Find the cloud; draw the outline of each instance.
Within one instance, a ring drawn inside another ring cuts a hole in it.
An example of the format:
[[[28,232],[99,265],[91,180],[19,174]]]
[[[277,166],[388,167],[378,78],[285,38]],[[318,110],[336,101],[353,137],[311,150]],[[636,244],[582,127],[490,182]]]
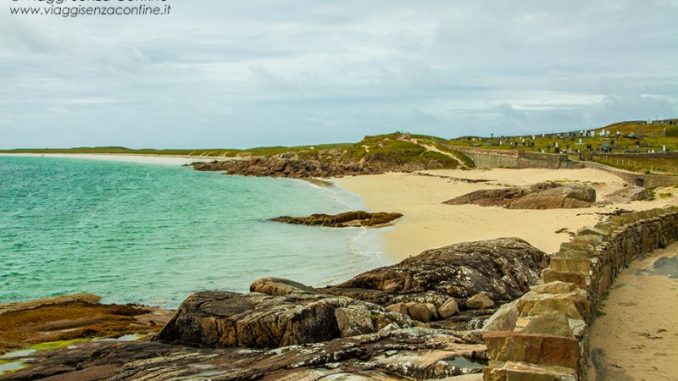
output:
[[[390,0],[326,2],[290,0],[248,2],[216,0],[196,0],[190,4],[173,3],[173,15],[166,17],[103,17],[75,18],[11,16],[0,12],[0,141],[0,147],[39,146],[125,145],[135,147],[197,147],[296,144],[355,140],[366,134],[403,130],[446,136],[525,133],[596,127],[619,120],[678,117],[678,35],[675,31],[678,1],[645,1],[619,0],[552,2],[531,0],[518,3]]]

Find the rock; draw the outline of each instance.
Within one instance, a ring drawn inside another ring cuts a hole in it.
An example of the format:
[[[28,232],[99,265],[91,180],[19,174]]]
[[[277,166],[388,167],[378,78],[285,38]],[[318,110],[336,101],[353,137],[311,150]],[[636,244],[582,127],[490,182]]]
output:
[[[459,308],[458,304],[454,298],[450,298],[443,304],[438,308],[438,314],[444,319],[448,318],[455,315],[459,313]]]
[[[290,152],[264,157],[236,158],[229,160],[205,162],[197,162],[190,164],[195,170],[204,171],[224,171],[228,174],[233,175],[277,177],[302,178],[322,178],[372,174],[377,174],[389,172],[411,172],[429,169],[454,168],[459,164],[455,161],[451,161],[444,154],[421,156],[426,151],[418,145],[407,143],[413,149],[399,148],[391,154],[368,153],[363,156],[347,154],[340,150],[330,150],[322,152],[306,152],[302,153]],[[421,149],[421,153],[414,152]]]
[[[100,341],[80,343],[55,351],[45,351],[29,354],[31,360],[26,362],[27,368],[2,376],[3,380],[10,381],[45,379],[49,377],[60,380],[136,380],[175,381],[191,379],[207,379],[237,381],[357,380],[438,380],[465,374],[481,374],[481,363],[486,357],[484,343],[475,335],[462,335],[450,331],[425,328],[385,329],[377,333],[338,339],[322,343],[293,346],[271,350],[227,348],[217,349],[171,345],[159,342],[124,342]],[[460,358],[467,361],[453,361]]]
[[[411,302],[406,304],[408,315],[414,320],[425,322],[429,322],[437,320],[438,316],[437,311],[435,305],[428,303],[423,303]]]
[[[592,203],[596,201],[596,192],[592,187],[582,184],[576,183],[566,184],[566,185],[530,193],[519,199],[511,202],[508,206],[509,209],[542,209],[573,208],[583,208],[590,207]]]
[[[362,211],[354,211],[352,212],[347,212],[334,215],[320,214],[316,214],[306,217],[292,217],[286,216],[274,218],[271,221],[284,223],[306,225],[315,225],[329,227],[354,227],[358,226],[367,227],[377,227],[386,225],[404,216],[399,213],[386,213],[382,212],[376,213],[370,213]]]
[[[7,313],[34,310],[52,306],[68,304],[69,303],[81,303],[93,305],[99,303],[101,299],[99,296],[91,294],[71,294],[73,295],[58,296],[38,299],[25,302],[19,302],[0,304],[0,315]]]
[[[556,336],[560,336],[573,337],[573,333],[570,327],[568,316],[559,312],[549,312],[531,318],[525,328],[520,332],[534,334],[544,334]]]
[[[495,332],[488,332],[483,336],[488,347],[488,355],[493,361],[493,366],[495,361],[517,361],[532,364],[567,367],[573,369],[577,369],[580,350],[579,343],[575,338],[570,337],[513,332],[499,331]],[[522,380],[529,380],[529,378],[517,378],[509,378],[509,379]]]
[[[466,301],[466,307],[469,309],[486,309],[493,308],[495,304],[493,300],[489,298],[486,294],[482,293],[474,295]]]
[[[593,188],[584,184],[576,183],[571,183],[563,185],[552,182],[536,183],[529,187],[517,187],[498,189],[480,190],[449,200],[443,203],[450,205],[476,204],[482,206],[502,206],[511,209],[544,209],[567,208],[579,208],[590,207],[596,199],[596,194]]]
[[[335,310],[335,317],[342,337],[348,337],[375,332],[374,325],[370,316],[370,311],[364,307],[361,306],[353,308],[346,308],[340,307]]]
[[[506,206],[510,200],[517,199],[527,194],[528,189],[518,188],[505,188],[499,189],[479,190],[444,202],[444,204],[451,205],[460,205],[473,204],[483,206]]]
[[[411,320],[400,314],[391,313],[376,305],[343,297],[306,293],[275,296],[257,293],[241,294],[226,292],[198,292],[188,297],[182,304],[172,319],[154,339],[159,341],[204,347],[213,347],[276,348],[292,345],[323,342],[356,333],[360,334],[378,331],[389,324],[394,323],[401,327],[412,326]]]
[[[88,294],[72,295],[41,299],[33,301],[0,305],[0,354],[9,350],[23,348],[35,344],[95,337],[109,338],[132,334],[143,334],[156,333],[170,318],[173,313],[157,308],[133,305],[114,305],[100,304],[100,296]]]
[[[520,317],[536,316],[542,314],[550,312],[561,312],[571,319],[578,319],[588,321],[590,305],[587,292],[570,283],[556,281],[533,287],[532,291],[527,293],[516,302],[516,307]]]
[[[539,279],[540,271],[548,264],[548,258],[544,253],[518,238],[502,238],[493,240],[463,243],[426,251],[418,255],[407,259],[395,265],[384,267],[363,273],[339,285],[318,289],[319,292],[350,297],[385,306],[409,302],[430,303],[438,308],[450,299],[465,300],[476,294],[483,292],[496,302],[509,302],[525,293]],[[403,308],[399,306],[389,308],[398,309]]]
[[[406,315],[408,315],[408,309],[406,303],[398,303],[387,306],[385,309],[388,310],[386,311],[394,312]]]
[[[484,322],[483,330],[488,331],[512,331],[516,326],[519,313],[516,307],[516,301],[502,305],[495,313]]]
[[[650,197],[648,190],[643,187],[633,186],[629,186],[631,187],[626,187],[611,193],[607,195],[603,201],[605,203],[620,203],[625,204],[633,201],[646,200]]]
[[[300,283],[285,279],[270,277],[256,280],[251,284],[250,289],[251,292],[257,292],[267,294],[273,296],[283,296],[291,294],[316,293],[316,291],[311,287],[306,286]]]

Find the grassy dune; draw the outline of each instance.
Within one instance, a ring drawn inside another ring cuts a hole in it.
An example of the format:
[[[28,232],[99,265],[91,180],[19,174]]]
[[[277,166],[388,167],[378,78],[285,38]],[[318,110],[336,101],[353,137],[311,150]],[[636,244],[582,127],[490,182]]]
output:
[[[465,137],[452,139],[404,133],[397,133],[369,136],[356,143],[346,143],[288,147],[282,146],[242,149],[131,149],[123,147],[88,147],[66,148],[22,149],[5,150],[0,153],[31,153],[174,155],[197,157],[233,157],[268,156],[290,152],[307,159],[335,157],[363,160],[388,161],[398,163],[421,162],[433,159],[444,163],[446,167],[453,168],[460,166],[470,168],[474,166],[472,161],[456,147],[470,147],[537,152],[565,152],[578,158],[577,150],[587,159],[634,171],[678,174],[678,165],[675,158],[657,157],[643,154],[649,152],[678,152],[678,120],[666,120],[649,124],[643,121],[634,121],[615,123],[595,130],[595,136],[590,136],[590,132],[583,136],[578,132],[553,134],[492,137]],[[603,130],[609,132],[604,136],[600,135]]]

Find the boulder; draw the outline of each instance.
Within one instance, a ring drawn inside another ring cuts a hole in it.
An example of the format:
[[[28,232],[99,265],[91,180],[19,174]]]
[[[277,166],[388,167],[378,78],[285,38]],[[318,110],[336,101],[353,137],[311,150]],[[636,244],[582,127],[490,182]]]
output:
[[[466,306],[468,309],[472,309],[476,310],[493,308],[495,304],[493,300],[489,298],[485,293],[479,293],[474,295],[466,301]]]
[[[421,303],[411,302],[406,304],[408,315],[414,320],[422,322],[430,322],[438,319],[437,311],[435,305],[428,303]]]
[[[154,339],[158,341],[205,347],[277,348],[292,345],[321,342],[357,334],[375,332],[392,323],[400,327],[412,326],[411,320],[403,315],[389,312],[378,306],[344,297],[307,293],[274,296],[258,293],[242,294],[227,292],[206,292],[194,293],[184,301],[172,319]]]
[[[388,311],[407,315],[408,313],[408,308],[406,303],[397,303],[390,305],[385,308]]]
[[[438,313],[444,320],[459,313],[459,307],[457,302],[454,298],[450,298],[438,308]]]
[[[521,198],[511,202],[508,206],[509,209],[534,209],[583,208],[590,207],[592,203],[596,201],[596,193],[593,188],[584,184],[576,183],[570,183],[562,186],[530,193]]]
[[[444,204],[451,205],[462,205],[471,204],[483,206],[506,206],[510,200],[517,199],[526,195],[529,190],[515,187],[513,188],[489,189],[475,191],[467,194],[444,202]]]
[[[646,200],[648,199],[650,195],[647,189],[643,187],[635,186],[630,186],[618,190],[609,194],[604,198],[603,203],[620,203],[624,204],[629,203],[633,201]]]
[[[553,182],[543,182],[527,187],[514,187],[498,189],[480,190],[443,202],[449,205],[475,204],[482,206],[502,206],[511,209],[545,209],[568,208],[581,208],[590,207],[596,199],[596,192],[592,187],[579,183],[560,184]]]
[[[351,308],[340,307],[335,310],[335,316],[338,327],[342,337],[350,337],[375,332],[374,324],[371,318],[369,309],[363,306],[359,305]]]
[[[519,314],[516,305],[516,301],[502,305],[492,316],[485,321],[483,328],[486,331],[511,331],[515,329]]]
[[[548,258],[542,251],[517,238],[501,238],[495,240],[461,243],[437,249],[429,250],[394,265],[380,268],[361,274],[339,285],[318,289],[319,292],[350,297],[385,306],[397,305],[388,308],[394,310],[401,310],[399,303],[415,302],[420,303],[430,303],[439,308],[451,298],[464,300],[482,292],[497,303],[509,302],[525,293],[539,278],[541,270],[547,266]]]

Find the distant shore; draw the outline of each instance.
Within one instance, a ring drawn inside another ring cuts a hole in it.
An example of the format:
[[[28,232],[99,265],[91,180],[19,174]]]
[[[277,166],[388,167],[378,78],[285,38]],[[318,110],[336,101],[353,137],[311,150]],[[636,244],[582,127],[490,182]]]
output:
[[[607,195],[624,187],[622,179],[610,173],[596,169],[532,169],[450,170],[423,171],[430,176],[413,173],[394,173],[340,178],[335,180],[337,185],[360,196],[371,211],[386,211],[403,213],[405,217],[383,233],[385,241],[385,254],[396,261],[429,249],[461,242],[492,239],[502,237],[519,237],[548,253],[556,253],[561,243],[570,240],[569,232],[575,232],[582,227],[591,226],[605,217],[599,213],[609,213],[617,209],[642,210],[678,204],[678,191],[672,190],[673,196],[649,201],[635,201],[629,204],[616,204],[577,209],[525,210],[511,210],[499,207],[483,207],[475,205],[444,205],[444,201],[481,189],[500,188],[504,186],[524,186],[544,181],[576,181],[588,183],[596,189],[599,201]],[[460,179],[490,180],[476,183],[464,181]]]
[[[187,156],[165,155],[141,154],[91,154],[83,153],[79,154],[73,153],[10,153],[0,153],[0,157],[42,157],[65,158],[90,159],[91,160],[112,161],[127,162],[149,164],[176,165],[184,165],[199,161],[205,161],[219,159],[215,157],[199,157]]]
[[[616,204],[579,209],[527,210],[510,210],[498,207],[484,207],[473,205],[444,205],[444,201],[476,190],[514,186],[524,186],[545,181],[574,181],[588,183],[596,189],[599,200],[626,185],[622,179],[608,172],[593,168],[579,169],[509,169],[498,168],[486,170],[432,170],[413,173],[394,173],[354,176],[332,179],[331,183],[325,180],[308,179],[312,184],[326,186],[332,183],[360,197],[370,211],[398,212],[406,216],[383,233],[385,244],[384,249],[386,257],[395,262],[428,249],[469,241],[484,240],[512,236],[524,239],[547,253],[557,252],[560,244],[569,240],[569,232],[575,232],[582,227],[594,225],[603,218],[602,213],[609,213],[617,209],[642,210],[678,204],[678,191],[667,190],[674,196],[648,201],[636,201],[629,204]],[[209,161],[221,158],[209,157],[139,154],[0,154],[0,158],[6,156],[55,157],[170,165],[183,165],[198,161]]]

